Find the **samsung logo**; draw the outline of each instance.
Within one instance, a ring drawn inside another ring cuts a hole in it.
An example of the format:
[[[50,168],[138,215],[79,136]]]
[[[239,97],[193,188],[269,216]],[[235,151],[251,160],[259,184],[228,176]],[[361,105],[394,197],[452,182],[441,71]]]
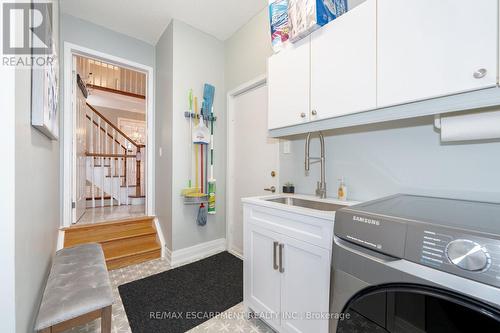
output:
[[[364,223],[378,226],[380,225],[380,221],[378,220],[371,219],[363,217],[355,216],[353,216],[353,221],[361,222]]]

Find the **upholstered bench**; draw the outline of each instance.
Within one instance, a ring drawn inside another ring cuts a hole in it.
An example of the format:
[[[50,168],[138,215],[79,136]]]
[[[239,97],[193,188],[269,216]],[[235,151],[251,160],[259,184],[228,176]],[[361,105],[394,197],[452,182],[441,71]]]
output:
[[[111,333],[111,309],[113,301],[113,297],[107,269],[102,249],[99,244],[85,244],[63,249],[56,253],[51,269],[36,322],[35,328],[38,332],[49,333],[60,332],[96,319],[101,317],[101,332]]]

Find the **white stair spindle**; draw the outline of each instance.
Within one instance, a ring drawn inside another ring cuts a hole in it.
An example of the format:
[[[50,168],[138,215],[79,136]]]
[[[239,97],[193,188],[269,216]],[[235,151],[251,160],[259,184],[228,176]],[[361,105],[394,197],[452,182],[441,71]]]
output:
[[[113,206],[114,204],[114,182],[115,182],[114,178],[115,172],[115,159],[113,156],[110,160],[110,170],[111,175],[110,182],[110,197],[111,197],[110,201],[110,205]],[[113,129],[113,137],[111,138],[112,142],[111,143],[112,153],[114,156],[115,152],[115,149],[116,131],[117,130]]]
[[[95,159],[93,156],[90,157],[91,161],[90,160],[91,168],[91,191],[92,203],[92,207],[95,208],[95,181],[94,177]],[[93,117],[94,113],[90,111],[90,152],[95,152],[94,147],[94,131],[95,127],[94,126]]]

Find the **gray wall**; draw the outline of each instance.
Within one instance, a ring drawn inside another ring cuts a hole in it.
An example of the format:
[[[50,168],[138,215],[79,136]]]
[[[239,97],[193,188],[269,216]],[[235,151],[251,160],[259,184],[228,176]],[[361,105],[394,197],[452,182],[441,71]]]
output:
[[[50,266],[52,258],[56,248],[60,217],[59,166],[59,141],[52,141],[31,126],[30,90],[31,79],[29,70],[21,69],[16,72],[15,86],[16,90],[15,164],[15,250],[16,332],[31,332]]]
[[[173,25],[173,148],[172,214],[173,236],[173,250],[177,250],[225,237],[225,143],[226,139],[225,114],[224,57],[224,46],[223,42],[184,23],[174,20]],[[186,186],[190,176],[189,131],[189,123],[184,117],[183,113],[188,106],[188,91],[192,87],[194,95],[198,97],[200,108],[202,99],[204,83],[209,83],[215,86],[214,111],[218,118],[214,127],[215,153],[215,179],[217,179],[217,215],[209,215],[207,225],[202,227],[196,224],[197,206],[183,204],[183,199],[180,195],[182,189]]]
[[[155,153],[156,157],[155,162],[155,212],[160,224],[167,248],[172,251],[172,155],[172,149],[173,93],[173,24],[171,23],[163,33],[156,46],[156,63],[155,126]],[[162,155],[158,154],[162,149]]]
[[[500,165],[500,142],[452,144],[441,144],[439,134],[434,131],[431,117],[365,126],[325,133],[326,157],[326,177],[328,197],[336,197],[339,177],[344,177],[348,188],[348,198],[363,201],[401,192],[408,193],[500,202],[500,178],[495,176]],[[281,182],[293,181],[298,193],[313,194],[319,177],[319,164],[312,165],[309,177],[304,174],[304,136],[293,137],[291,144],[291,154],[281,154]],[[311,156],[319,156],[319,143],[315,138],[311,143]]]
[[[124,58],[147,66],[154,67],[154,46],[142,41],[108,29],[90,22],[75,17],[67,14],[62,14],[62,23],[61,36],[63,42],[69,42],[105,53]],[[65,45],[61,43],[62,51]],[[65,5],[63,0],[62,5]]]
[[[13,194],[15,193],[15,118],[16,114],[15,105],[15,83],[15,68],[0,65],[0,104],[0,110],[2,110],[2,120],[0,123],[0,142],[2,142],[3,163],[0,164],[0,201],[0,261],[2,268],[0,271],[0,293],[1,297],[0,306],[0,310],[2,321],[2,331],[7,333],[15,332],[16,313],[15,294],[15,199]],[[0,27],[0,39],[2,39],[3,33],[1,24]]]
[[[235,34],[225,41],[225,74],[226,90],[230,91],[238,86],[255,78],[259,75],[266,74],[267,63],[267,59],[272,53],[270,32],[269,31],[269,20],[267,7],[266,7],[235,33]]]

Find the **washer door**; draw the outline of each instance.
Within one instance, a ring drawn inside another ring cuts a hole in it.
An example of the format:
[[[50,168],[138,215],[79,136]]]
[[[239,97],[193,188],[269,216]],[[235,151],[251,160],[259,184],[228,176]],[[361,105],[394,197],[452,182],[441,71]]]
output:
[[[346,305],[342,311],[345,315],[345,319],[338,321],[337,332],[348,332],[371,333],[386,332],[397,333],[416,333],[425,332],[429,333],[464,332],[500,332],[500,311],[488,305],[452,292],[431,287],[409,284],[387,284],[367,288],[354,295]]]

